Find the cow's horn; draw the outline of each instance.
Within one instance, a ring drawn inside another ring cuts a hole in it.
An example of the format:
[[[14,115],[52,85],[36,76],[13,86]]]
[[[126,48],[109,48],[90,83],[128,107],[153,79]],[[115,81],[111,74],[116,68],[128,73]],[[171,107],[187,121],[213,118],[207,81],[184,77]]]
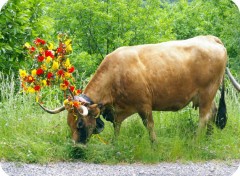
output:
[[[88,110],[86,106],[80,105],[80,108],[84,111],[80,114],[84,116],[88,115]]]
[[[44,107],[39,103],[38,103],[41,108],[45,111],[51,114],[56,114],[64,110],[65,110],[65,106],[63,106],[54,110],[50,110]]]
[[[84,111],[80,114],[84,116],[88,115],[88,111],[87,107],[86,107],[82,105],[79,107]]]
[[[234,87],[239,91],[240,91],[240,85],[233,76],[230,71],[229,68],[226,68],[226,72],[229,77],[229,78],[231,81]]]

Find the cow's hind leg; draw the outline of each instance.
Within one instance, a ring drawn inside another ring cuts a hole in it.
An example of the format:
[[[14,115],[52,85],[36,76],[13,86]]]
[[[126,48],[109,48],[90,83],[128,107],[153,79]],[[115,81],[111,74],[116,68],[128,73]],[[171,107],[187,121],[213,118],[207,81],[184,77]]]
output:
[[[207,135],[211,135],[213,132],[213,127],[215,120],[217,112],[217,107],[215,102],[213,101],[211,108],[211,115],[209,121],[207,125]]]
[[[149,111],[144,111],[138,112],[138,113],[142,119],[144,125],[147,129],[149,133],[150,139],[153,143],[156,139],[156,135],[154,131],[154,123],[152,115],[152,111],[151,110]]]
[[[205,96],[201,101],[200,99],[199,112],[199,120],[198,135],[204,132],[205,132],[207,126],[207,133],[210,134],[211,134],[212,130],[212,126],[215,119],[215,117],[217,110],[215,102],[211,99],[210,100]]]

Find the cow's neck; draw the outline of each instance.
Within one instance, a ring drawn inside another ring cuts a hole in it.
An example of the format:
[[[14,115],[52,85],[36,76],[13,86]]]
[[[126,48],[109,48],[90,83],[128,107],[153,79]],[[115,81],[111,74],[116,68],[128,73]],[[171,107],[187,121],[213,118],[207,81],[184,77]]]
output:
[[[99,72],[98,71],[90,81],[86,87],[83,93],[89,97],[94,103],[102,103],[103,105],[110,104],[112,100],[111,101],[110,91],[111,93],[111,88],[109,85],[109,78],[106,74]]]

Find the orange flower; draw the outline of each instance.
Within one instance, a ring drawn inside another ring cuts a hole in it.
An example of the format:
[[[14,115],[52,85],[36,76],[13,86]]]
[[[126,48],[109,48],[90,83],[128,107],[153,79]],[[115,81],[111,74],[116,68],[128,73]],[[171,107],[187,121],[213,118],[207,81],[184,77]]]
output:
[[[30,75],[26,77],[25,81],[29,83],[30,83],[34,82],[34,78]]]
[[[80,104],[81,103],[77,101],[73,101],[73,106],[77,108]]]
[[[75,94],[77,95],[81,94],[82,90],[81,89],[77,89],[76,91],[75,89]]]

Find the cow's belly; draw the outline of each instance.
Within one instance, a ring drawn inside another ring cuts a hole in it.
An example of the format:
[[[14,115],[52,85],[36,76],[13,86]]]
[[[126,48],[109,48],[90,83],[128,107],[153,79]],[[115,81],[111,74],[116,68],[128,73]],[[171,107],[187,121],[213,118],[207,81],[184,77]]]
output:
[[[197,106],[198,104],[198,95],[197,90],[193,90],[195,91],[187,92],[182,92],[184,93],[179,92],[171,95],[165,96],[162,94],[154,98],[152,108],[154,109],[152,110],[163,111],[177,111],[185,107],[191,102],[193,102],[194,106]]]

